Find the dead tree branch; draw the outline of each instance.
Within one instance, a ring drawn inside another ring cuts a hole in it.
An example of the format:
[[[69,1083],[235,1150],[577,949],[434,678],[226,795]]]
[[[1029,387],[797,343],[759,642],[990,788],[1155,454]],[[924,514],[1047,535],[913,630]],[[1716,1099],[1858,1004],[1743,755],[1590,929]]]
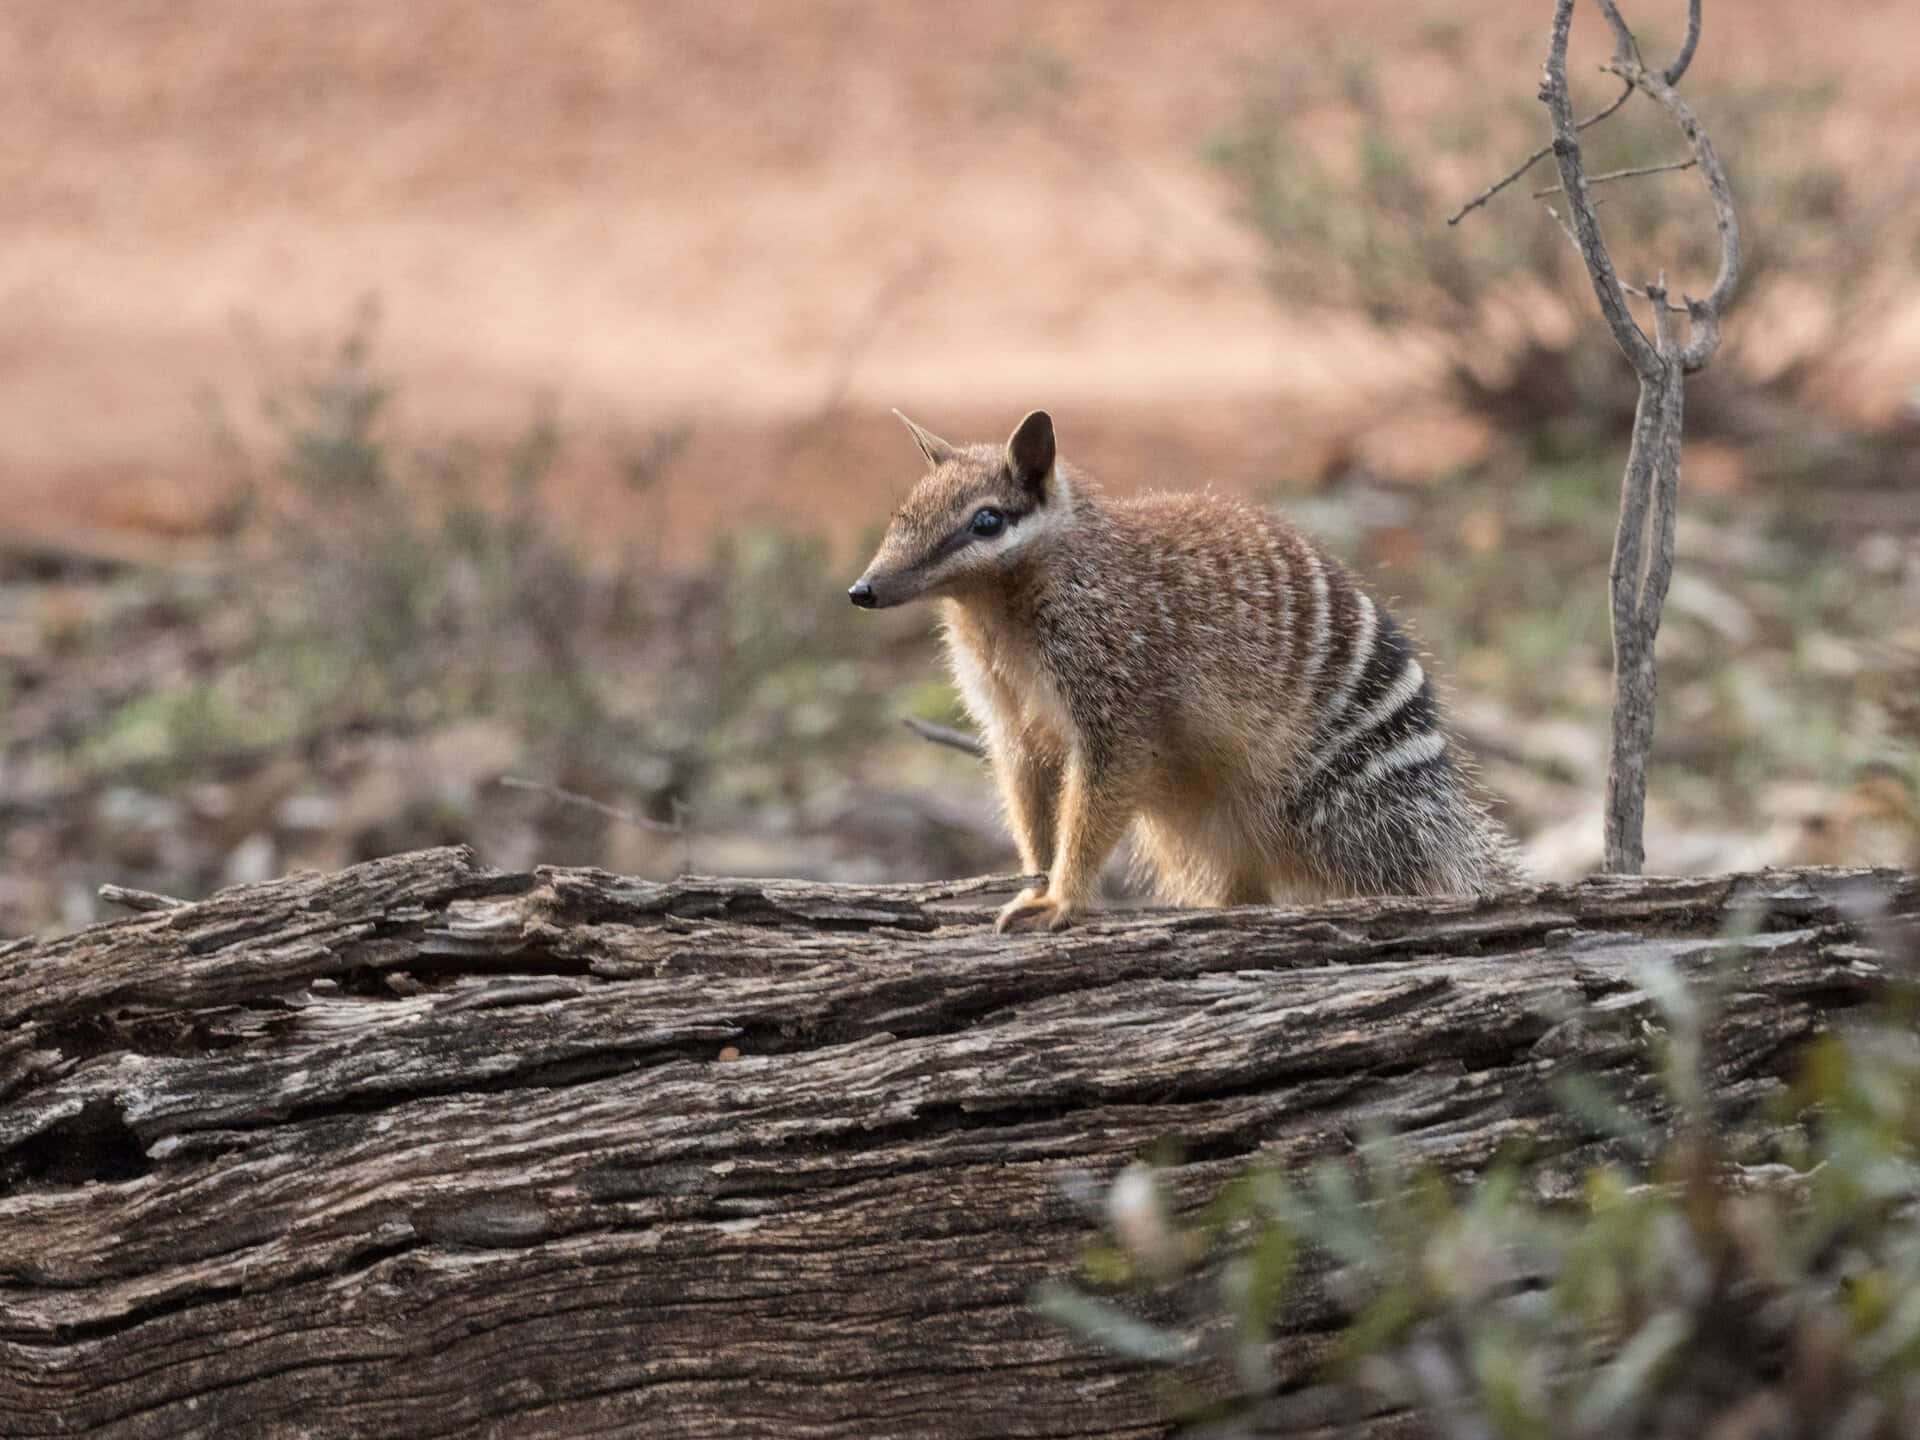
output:
[[[1081,1192],[1177,1135],[1189,1158],[1168,1173],[1179,1199],[1195,1205],[1256,1158],[1293,1169],[1385,1128],[1443,1170],[1471,1174],[1520,1143],[1541,1158],[1540,1182],[1573,1187],[1602,1144],[1549,1098],[1558,1078],[1579,1070],[1653,1125],[1670,1117],[1639,1031],[1654,1009],[1639,980],[1649,961],[1738,978],[1715,1023],[1707,1100],[1728,1123],[1785,1094],[1804,1041],[1875,998],[1888,953],[1920,927],[1920,885],[1888,872],[1779,871],[1748,877],[1588,880],[1493,899],[1348,902],[1310,909],[1115,912],[1057,936],[995,936],[992,905],[1022,878],[863,887],[688,877],[661,884],[582,869],[490,872],[462,850],[434,850],[237,889],[48,941],[0,948],[0,1435],[32,1436],[371,1435],[925,1436],[932,1440],[1170,1436],[1165,1373],[1097,1350],[1032,1310],[1033,1286],[1067,1277],[1090,1234]],[[1314,1389],[1345,1321],[1335,1304],[1312,1298],[1286,1310],[1271,1353],[1282,1393],[1257,1430],[1276,1437],[1327,1434]],[[1876,931],[1852,918],[1863,886],[1888,898]],[[1208,1395],[1237,1394],[1230,1375],[1199,1376]],[[1403,1415],[1356,1434],[1410,1434]]]
[[[1483,206],[1502,191],[1519,180],[1537,163],[1553,152],[1552,142],[1530,153],[1518,166],[1468,201],[1447,220],[1449,226],[1457,225],[1466,215]],[[1578,123],[1576,129],[1582,131],[1606,119],[1623,106],[1633,93],[1633,86],[1628,82],[1614,100],[1602,109]]]
[[[502,787],[540,794],[558,803],[584,809],[616,822],[653,833],[669,835],[682,835],[685,829],[685,815],[676,803],[676,820],[670,823],[657,821],[611,805],[586,795],[541,782],[521,777],[507,776],[499,780]]]
[[[99,885],[97,893],[100,900],[135,912],[148,912],[161,911],[179,907],[189,902],[175,897],[111,883]]]
[[[948,747],[977,758],[984,759],[987,755],[985,743],[977,735],[912,717],[906,717],[902,723],[919,737],[932,743]]]
[[[1675,59],[1663,73],[1662,78],[1668,86],[1677,84],[1691,64],[1700,36],[1702,16],[1702,0],[1689,0],[1689,9],[1686,33],[1680,50]]]
[[[1640,383],[1610,574],[1611,620],[1614,650],[1614,696],[1607,777],[1605,864],[1609,871],[1638,874],[1644,863],[1645,772],[1654,730],[1656,686],[1654,646],[1673,563],[1673,540],[1684,414],[1684,378],[1706,364],[1718,346],[1720,321],[1735,292],[1740,265],[1739,229],[1728,180],[1702,124],[1672,87],[1693,62],[1701,29],[1701,0],[1689,0],[1687,30],[1680,51],[1664,70],[1649,70],[1615,0],[1595,0],[1615,40],[1607,68],[1624,82],[1621,96],[1597,116],[1575,121],[1567,78],[1567,50],[1574,0],[1556,0],[1540,97],[1548,108],[1554,136],[1551,143],[1568,209],[1566,220],[1549,207],[1580,252],[1604,318]],[[1630,175],[1697,167],[1708,188],[1721,241],[1719,269],[1708,297],[1671,305],[1664,274],[1641,290],[1620,280],[1600,227],[1591,186]],[[1578,133],[1615,110],[1636,90],[1665,108],[1693,152],[1686,162],[1587,176]],[[1637,323],[1628,302],[1629,294],[1644,296],[1653,313],[1654,333],[1650,338]],[[1464,208],[1455,220],[1524,173],[1544,149]],[[1673,335],[1669,316],[1684,313],[1689,321],[1684,344]]]
[[[1692,169],[1698,162],[1690,158],[1685,160],[1606,172],[1588,177],[1589,185],[1617,180]],[[1557,184],[1530,193],[1530,198],[1541,199],[1561,192],[1563,187]]]
[[[1550,204],[1543,207],[1548,215],[1554,220],[1576,252],[1580,251],[1580,242],[1574,231],[1557,209]],[[1621,280],[1621,287],[1626,293],[1651,304],[1652,300],[1648,289]],[[1685,305],[1675,305],[1669,300],[1663,303],[1663,308],[1670,314],[1684,315],[1689,313]],[[1550,191],[1542,193],[1558,193],[1560,186]]]

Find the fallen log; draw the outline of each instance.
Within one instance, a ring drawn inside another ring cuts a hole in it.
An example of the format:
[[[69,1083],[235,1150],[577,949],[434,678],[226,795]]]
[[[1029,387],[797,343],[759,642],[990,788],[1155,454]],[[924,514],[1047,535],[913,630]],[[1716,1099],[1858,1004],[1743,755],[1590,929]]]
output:
[[[1055,937],[991,934],[992,882],[874,888],[691,878],[660,884],[577,869],[503,875],[447,848],[226,891],[194,905],[129,894],[145,914],[0,952],[0,1433],[403,1435],[1160,1436],[1170,1430],[1156,1373],[1096,1351],[1031,1310],[1030,1287],[1068,1274],[1090,1224],[1063,1178],[1108,1175],[1159,1143],[1179,1144],[1181,1193],[1198,1198],[1260,1153],[1286,1165],[1345,1149],[1366,1128],[1391,1126],[1428,1158],[1463,1173],[1521,1141],[1576,1162],[1593,1144],[1548,1098],[1552,1077],[1578,1066],[1646,1115],[1660,1104],[1631,1020],[1652,1013],[1636,979],[1645,960],[1727,969],[1711,1078],[1714,1104],[1736,1115],[1779,1091],[1798,1045],[1875,994],[1880,958],[1849,917],[1854,892],[1881,894],[1895,927],[1915,926],[1920,885],[1893,872],[1791,871],[1692,879],[1601,878],[1483,901],[1361,901],[1310,909],[1115,912]],[[1330,1318],[1310,1308],[1282,1326],[1283,1378],[1307,1384],[1331,1342]]]

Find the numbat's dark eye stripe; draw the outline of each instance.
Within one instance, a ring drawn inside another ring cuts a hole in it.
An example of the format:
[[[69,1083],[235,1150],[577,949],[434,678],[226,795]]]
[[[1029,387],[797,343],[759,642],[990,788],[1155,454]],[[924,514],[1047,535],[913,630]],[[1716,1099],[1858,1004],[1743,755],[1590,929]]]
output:
[[[1022,510],[1010,510],[992,506],[984,506],[977,510],[968,522],[941,541],[924,563],[931,563],[943,559],[977,540],[997,538],[1029,512]]]

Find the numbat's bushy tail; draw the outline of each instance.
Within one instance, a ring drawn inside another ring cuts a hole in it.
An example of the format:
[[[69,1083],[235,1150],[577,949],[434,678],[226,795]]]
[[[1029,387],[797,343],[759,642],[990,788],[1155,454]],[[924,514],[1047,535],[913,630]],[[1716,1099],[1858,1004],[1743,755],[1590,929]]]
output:
[[[1004,446],[954,446],[907,421],[929,467],[893,519],[877,555],[849,596],[865,608],[939,597],[951,662],[967,706],[979,723],[1024,865],[1049,877],[1045,892],[1028,890],[1000,912],[1000,929],[1060,928],[1093,894],[1101,866],[1132,822],[1166,899],[1203,906],[1368,894],[1487,893],[1519,878],[1516,852],[1463,780],[1415,649],[1391,617],[1311,538],[1264,510],[1207,494],[1160,494],[1113,500],[1057,460],[1052,421],[1034,411]]]

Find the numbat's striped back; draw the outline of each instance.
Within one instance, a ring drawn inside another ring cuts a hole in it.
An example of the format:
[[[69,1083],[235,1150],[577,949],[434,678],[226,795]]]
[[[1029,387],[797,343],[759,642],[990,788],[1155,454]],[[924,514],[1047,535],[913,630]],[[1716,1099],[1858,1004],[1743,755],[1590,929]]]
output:
[[[1426,670],[1404,630],[1346,568],[1288,522],[1254,507],[1206,494],[1155,495],[1114,501],[1088,495],[1082,482],[1071,558],[1061,549],[1052,566],[1063,585],[1042,585],[1052,604],[1071,612],[1042,621],[1043,632],[1073,634],[1073,643],[1052,648],[1065,691],[1100,696],[1134,713],[1175,784],[1150,786],[1141,810],[1142,832],[1163,894],[1187,902],[1236,901],[1279,893],[1295,896],[1489,891],[1518,878],[1517,854],[1472,793],[1455,759]],[[1086,667],[1105,663],[1098,631],[1130,625],[1152,596],[1159,642],[1118,690],[1104,685]],[[1103,599],[1090,608],[1079,598],[1097,587]]]
[[[930,468],[896,515],[873,565],[851,593],[856,605],[886,605],[928,594],[942,599],[950,656],[963,697],[981,725],[1024,864],[1050,880],[1003,911],[1002,927],[1057,926],[1088,896],[1099,866],[1131,822],[1163,896],[1182,903],[1219,904],[1376,893],[1486,893],[1518,878],[1517,854],[1460,773],[1424,667],[1403,630],[1344,567],[1293,526],[1258,508],[1201,492],[1112,499],[1054,459],[1051,420],[1035,411],[1005,447],[955,447],[912,426]]]
[[[1327,690],[1309,759],[1300,767],[1287,819],[1307,849],[1323,855],[1331,886],[1344,890],[1402,892],[1436,889],[1473,891],[1516,877],[1511,847],[1494,831],[1480,806],[1464,790],[1428,678],[1410,642],[1395,620],[1340,571],[1353,596],[1348,665],[1340,683]]]

